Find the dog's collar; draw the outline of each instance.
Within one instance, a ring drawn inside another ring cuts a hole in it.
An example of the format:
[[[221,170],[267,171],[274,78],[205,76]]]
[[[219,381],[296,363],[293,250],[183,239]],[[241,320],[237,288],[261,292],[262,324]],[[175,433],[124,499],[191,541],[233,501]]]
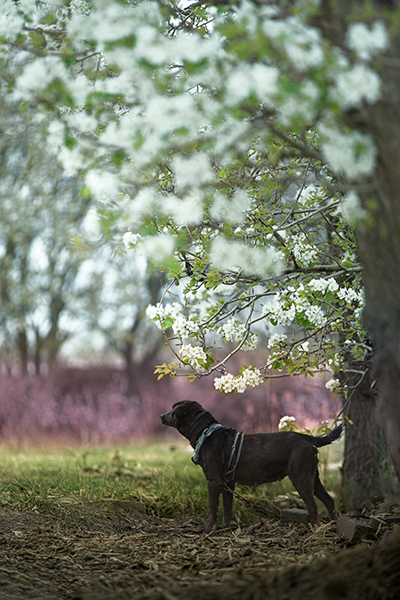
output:
[[[199,454],[203,443],[205,438],[209,436],[215,431],[223,427],[221,424],[215,423],[209,427],[204,430],[203,431],[197,443],[196,442],[195,452],[192,458],[193,463],[195,464],[199,464]]]

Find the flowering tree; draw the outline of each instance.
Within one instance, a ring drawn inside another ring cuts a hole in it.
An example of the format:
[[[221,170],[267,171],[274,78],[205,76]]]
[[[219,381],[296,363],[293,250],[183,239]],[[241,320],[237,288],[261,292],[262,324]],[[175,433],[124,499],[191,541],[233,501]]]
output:
[[[29,109],[20,112],[19,105],[11,101],[6,91],[2,96],[0,108],[2,121],[1,155],[0,252],[0,319],[1,333],[0,342],[3,355],[9,357],[18,357],[24,375],[28,369],[28,364],[32,359],[36,374],[40,373],[43,360],[52,366],[62,345],[70,333],[65,325],[67,320],[72,318],[74,310],[80,310],[79,294],[75,294],[75,307],[67,303],[82,264],[82,256],[72,250],[70,241],[79,231],[86,209],[80,197],[76,178],[64,176],[53,153],[47,153],[45,146],[47,139],[36,113]],[[89,287],[84,285],[80,291],[86,293]]]
[[[399,136],[391,135],[391,127],[400,125],[397,104],[397,11],[384,4],[347,3],[344,7],[313,1],[229,4],[196,2],[186,7],[177,3],[84,1],[16,2],[6,1],[0,28],[3,74],[14,100],[54,115],[47,132],[67,173],[83,172],[86,188],[98,199],[102,222],[130,248],[145,255],[149,264],[168,273],[172,284],[180,284],[179,305],[161,303],[150,311],[170,339],[171,330],[179,345],[170,344],[176,358],[191,366],[193,377],[214,373],[216,387],[224,391],[241,391],[284,369],[291,373],[341,368],[345,351],[360,360],[370,351],[361,317],[364,300],[358,249],[363,267],[366,303],[365,321],[379,350],[376,361],[386,426],[396,467],[400,474],[400,413],[388,369],[398,372],[399,356],[398,292],[394,266],[399,257],[396,199],[398,171],[394,162]],[[238,350],[252,349],[267,324],[271,356],[256,366],[245,365],[240,374],[228,373],[228,359]],[[233,343],[225,357],[216,362],[213,349],[223,341]],[[159,375],[174,372],[176,361],[159,369]]]
[[[142,363],[154,352],[159,336],[150,336],[147,331],[152,327],[145,315],[145,309],[152,297],[155,303],[160,294],[160,276],[156,284],[146,276],[138,261],[126,261],[124,257],[113,255],[112,249],[100,247],[101,230],[87,190],[83,190],[79,175],[68,176],[61,167],[54,152],[46,146],[48,139],[45,131],[49,120],[38,113],[34,106],[26,106],[23,111],[10,90],[3,84],[0,105],[2,132],[0,143],[0,346],[2,355],[11,368],[12,361],[19,362],[23,375],[33,368],[36,374],[41,374],[43,363],[51,371],[60,352],[70,341],[75,349],[84,346],[85,358],[90,352],[100,351],[112,341],[115,349],[124,355],[131,393],[133,386],[133,345],[139,350]],[[90,336],[82,339],[90,328]]]

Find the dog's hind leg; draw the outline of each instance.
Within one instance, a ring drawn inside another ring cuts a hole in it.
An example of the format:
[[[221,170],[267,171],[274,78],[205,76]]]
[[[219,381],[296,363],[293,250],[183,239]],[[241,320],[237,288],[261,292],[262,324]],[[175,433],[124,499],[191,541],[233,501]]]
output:
[[[288,475],[298,493],[305,503],[308,511],[311,523],[314,524],[318,522],[318,511],[314,496],[314,482],[317,471],[317,453],[316,448],[308,445],[303,447],[301,452],[297,452],[288,465]]]
[[[331,520],[336,520],[337,518],[334,501],[325,489],[322,484],[320,480],[319,474],[317,469],[317,471],[314,482],[314,493],[317,498],[323,502],[327,509]]]
[[[229,527],[232,516],[233,494],[235,486],[235,482],[232,481],[226,484],[226,487],[222,490],[223,512],[224,516],[223,521],[223,527]]]

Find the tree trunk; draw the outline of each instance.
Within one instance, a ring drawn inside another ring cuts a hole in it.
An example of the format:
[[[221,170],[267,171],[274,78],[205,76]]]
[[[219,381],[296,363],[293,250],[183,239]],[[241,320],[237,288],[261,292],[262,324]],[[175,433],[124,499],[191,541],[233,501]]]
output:
[[[27,335],[25,330],[18,331],[17,342],[20,358],[21,370],[21,374],[24,376],[28,374],[28,362],[29,358],[28,345]]]
[[[133,338],[128,339],[124,340],[122,352],[124,358],[125,364],[125,371],[127,379],[127,388],[126,395],[129,397],[134,395],[138,390],[138,373],[134,363],[133,356]]]
[[[383,499],[385,492],[389,492],[387,464],[388,452],[385,434],[377,422],[376,411],[378,400],[376,395],[371,389],[372,375],[369,371],[352,397],[347,416],[351,422],[347,424],[345,432],[345,444],[344,459],[342,471],[342,496],[346,509],[360,509],[370,506]],[[359,374],[348,379],[348,386],[355,385],[360,378]]]
[[[370,218],[357,227],[357,237],[364,278],[366,301],[364,320],[371,333],[377,350],[373,366],[378,382],[380,397],[378,415],[388,439],[390,452],[399,478],[400,474],[400,279],[399,275],[400,261],[400,204],[399,200],[400,180],[399,158],[400,154],[400,35],[396,34],[391,40],[387,53],[376,60],[382,84],[381,100],[372,106],[367,104],[359,110],[351,110],[345,117],[346,125],[373,136],[377,152],[376,167],[369,180],[365,178],[357,188],[363,207],[369,212]],[[350,1],[346,3],[322,1],[322,11],[316,22],[326,37],[342,47],[350,16],[365,22],[365,0]],[[387,11],[389,5],[375,1],[375,17],[385,19],[382,9]]]
[[[383,97],[379,104],[366,110],[366,120],[373,135],[378,151],[378,158],[374,181],[359,193],[366,209],[372,210],[372,218],[365,225],[358,228],[357,235],[361,260],[363,265],[366,297],[366,308],[364,312],[364,320],[371,332],[378,350],[374,363],[374,369],[378,382],[380,397],[379,417],[388,437],[391,455],[400,479],[400,279],[399,275],[400,261],[400,205],[399,201],[400,179],[400,170],[398,162],[400,155],[400,69],[387,66],[382,69]],[[392,44],[393,55],[399,62],[400,54],[400,36]]]

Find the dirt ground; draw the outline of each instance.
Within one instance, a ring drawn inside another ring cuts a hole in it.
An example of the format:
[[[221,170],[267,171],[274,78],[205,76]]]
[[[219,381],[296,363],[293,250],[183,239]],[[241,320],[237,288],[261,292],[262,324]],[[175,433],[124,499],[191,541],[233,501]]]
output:
[[[308,526],[264,518],[254,525],[230,530],[219,530],[208,536],[204,536],[198,523],[147,516],[141,506],[112,502],[82,507],[61,506],[54,515],[42,514],[40,510],[18,513],[6,507],[0,508],[0,600],[34,599],[39,600],[205,600],[283,600],[400,599],[400,530],[375,519],[376,534],[371,541],[362,540],[354,547],[336,533],[335,524],[327,523],[313,530]]]

